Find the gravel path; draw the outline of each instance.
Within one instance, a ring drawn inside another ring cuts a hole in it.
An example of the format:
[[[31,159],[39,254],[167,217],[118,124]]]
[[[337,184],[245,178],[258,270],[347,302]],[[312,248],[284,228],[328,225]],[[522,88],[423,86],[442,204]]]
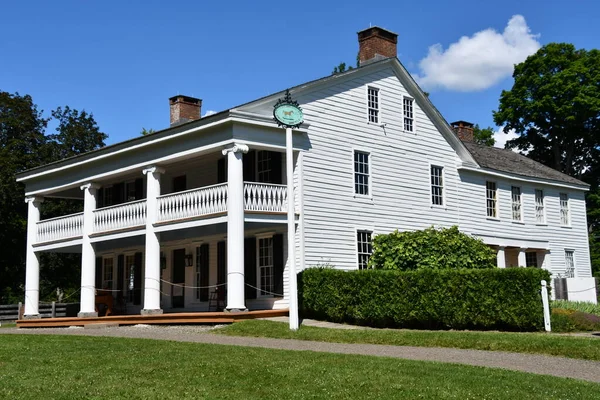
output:
[[[550,356],[503,352],[444,348],[436,348],[358,344],[344,344],[282,339],[235,337],[210,333],[212,327],[194,326],[133,326],[131,327],[113,327],[97,329],[84,328],[0,329],[0,334],[51,334],[120,337],[166,340],[223,345],[245,346],[298,351],[311,351],[388,357],[415,360],[431,361],[497,368],[561,377],[571,378],[600,383],[600,362],[581,360]]]

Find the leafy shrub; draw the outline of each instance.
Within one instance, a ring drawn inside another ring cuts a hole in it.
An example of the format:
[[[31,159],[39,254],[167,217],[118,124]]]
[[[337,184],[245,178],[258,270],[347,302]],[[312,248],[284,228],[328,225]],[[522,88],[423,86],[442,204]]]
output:
[[[551,317],[551,323],[552,331],[559,332],[592,331],[600,331],[600,316],[575,310],[558,308],[552,310]]]
[[[373,241],[373,252],[370,262],[370,266],[376,269],[401,270],[415,270],[424,268],[437,269],[451,268],[455,269],[466,268],[471,269],[492,268],[496,266],[496,255],[494,251],[480,240],[459,231],[457,226],[438,229],[432,227],[424,230],[400,232],[396,231],[390,234],[376,235]]]
[[[529,268],[456,270],[452,269],[423,269],[415,271],[391,271],[375,270],[345,271],[332,269],[310,268],[299,274],[300,305],[303,317],[378,327],[433,329],[490,329],[513,330],[538,330],[543,328],[543,313],[540,289],[540,280],[549,278],[549,273],[545,270]]]
[[[600,305],[587,302],[583,302],[563,300],[556,300],[551,302],[551,307],[554,308],[568,310],[579,311],[585,313],[593,314],[600,317]]]

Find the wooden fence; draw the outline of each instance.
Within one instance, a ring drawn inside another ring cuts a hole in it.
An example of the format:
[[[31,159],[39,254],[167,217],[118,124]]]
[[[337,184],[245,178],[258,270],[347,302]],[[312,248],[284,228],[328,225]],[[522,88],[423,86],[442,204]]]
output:
[[[76,316],[79,309],[79,303],[59,303],[54,302],[50,303],[41,303],[39,306],[39,313],[41,318],[72,317]],[[17,304],[7,305],[0,305],[0,321],[11,321],[19,319],[22,317],[24,310],[22,303]]]

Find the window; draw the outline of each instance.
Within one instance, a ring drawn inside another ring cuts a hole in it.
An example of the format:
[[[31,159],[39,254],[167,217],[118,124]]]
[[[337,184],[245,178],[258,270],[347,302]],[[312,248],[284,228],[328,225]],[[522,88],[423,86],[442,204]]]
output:
[[[113,258],[104,258],[103,261],[103,284],[102,288],[105,289],[112,289],[113,285]]]
[[[544,224],[545,222],[545,214],[544,199],[544,195],[543,190],[537,189],[535,191],[535,207],[536,223],[540,224]]]
[[[354,151],[354,172],[355,194],[366,195],[370,194],[369,186],[370,187],[369,176],[370,178],[369,163],[369,153],[358,151]]]
[[[497,190],[496,183],[494,182],[487,181],[486,184],[487,216],[493,218],[498,218],[497,207]]]
[[[414,131],[414,127],[413,104],[413,99],[408,98],[404,98],[403,101],[404,126],[404,130],[408,132],[412,132]]]
[[[258,258],[259,277],[260,281],[259,286],[261,290],[260,295],[267,296],[272,294],[274,290],[274,277],[273,254],[273,237],[268,237],[266,238],[260,238],[257,240],[258,250],[257,254]]]
[[[358,263],[358,269],[364,269],[368,268],[368,264],[372,251],[371,232],[364,230],[358,230],[357,233],[357,241]]]
[[[113,186],[108,186],[103,188],[103,207],[107,207],[113,205]]]
[[[368,91],[367,95],[368,99],[368,118],[369,122],[374,123],[379,123],[379,90],[376,88],[368,87]]]
[[[130,181],[125,183],[125,202],[135,201],[136,199],[136,188],[135,181]]]
[[[538,267],[537,252],[526,252],[525,255],[526,263],[526,267]]]
[[[437,166],[431,166],[431,200],[433,205],[444,205],[443,198],[443,167]]]
[[[512,219],[515,221],[521,221],[522,219],[521,195],[521,188],[516,186],[512,186],[511,188],[512,202]]]
[[[568,194],[564,193],[560,193],[560,217],[561,225],[568,226],[570,225],[570,218],[569,201]]]
[[[574,251],[570,250],[565,250],[565,257],[566,273],[566,277],[569,278],[574,278],[575,276],[575,268],[574,255]]]
[[[257,182],[271,182],[271,175],[272,171],[271,160],[271,151],[257,151]]]

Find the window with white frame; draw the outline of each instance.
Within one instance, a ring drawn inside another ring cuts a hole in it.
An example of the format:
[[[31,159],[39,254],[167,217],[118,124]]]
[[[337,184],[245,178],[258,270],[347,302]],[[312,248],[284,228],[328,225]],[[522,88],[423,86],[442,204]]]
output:
[[[258,151],[256,156],[257,158],[257,182],[271,182],[272,165],[271,164],[271,151]]]
[[[443,177],[443,167],[437,166],[432,165],[430,169],[431,181],[431,200],[433,205],[444,205],[443,194],[443,184],[444,186]]]
[[[370,195],[370,173],[369,160],[370,156],[368,152],[356,151],[354,153],[354,178],[355,194],[364,195]]]
[[[537,252],[533,251],[534,252],[526,252],[525,255],[526,263],[526,267],[538,267],[538,263]]]
[[[364,269],[368,268],[368,264],[372,251],[371,231],[363,230],[357,230],[357,243],[358,265],[358,269]]]
[[[511,186],[512,206],[512,219],[515,221],[522,221],[522,215],[521,192],[521,188],[516,186]]]
[[[107,186],[103,188],[103,206],[105,207],[113,205],[113,186]]]
[[[535,189],[535,207],[536,223],[541,224],[545,223],[545,213],[544,194],[543,190],[539,189]]]
[[[497,205],[497,189],[496,182],[486,181],[486,194],[487,216],[493,218],[498,218]]]
[[[258,238],[257,243],[258,249],[257,254],[258,260],[257,264],[259,269],[259,280],[260,296],[266,296],[271,295],[274,291],[274,276],[273,253],[273,237],[266,237],[264,238]]]
[[[369,122],[374,123],[379,123],[379,89],[371,87],[368,87],[367,93],[368,107],[368,116]]]
[[[125,192],[126,202],[135,201],[136,199],[136,188],[135,181],[130,181],[125,183]]]
[[[574,278],[575,276],[575,266],[574,255],[574,251],[570,250],[565,250],[565,257],[566,273],[566,277],[569,278]]]
[[[561,225],[568,226],[570,225],[570,220],[569,199],[568,194],[564,193],[560,193],[559,195],[560,199],[560,219]]]
[[[404,98],[403,101],[404,128],[405,131],[410,132],[414,132],[414,124],[413,103],[413,99],[409,98]]]
[[[103,284],[102,288],[105,289],[112,289],[113,285],[113,269],[114,265],[113,258],[104,258],[103,261]]]

